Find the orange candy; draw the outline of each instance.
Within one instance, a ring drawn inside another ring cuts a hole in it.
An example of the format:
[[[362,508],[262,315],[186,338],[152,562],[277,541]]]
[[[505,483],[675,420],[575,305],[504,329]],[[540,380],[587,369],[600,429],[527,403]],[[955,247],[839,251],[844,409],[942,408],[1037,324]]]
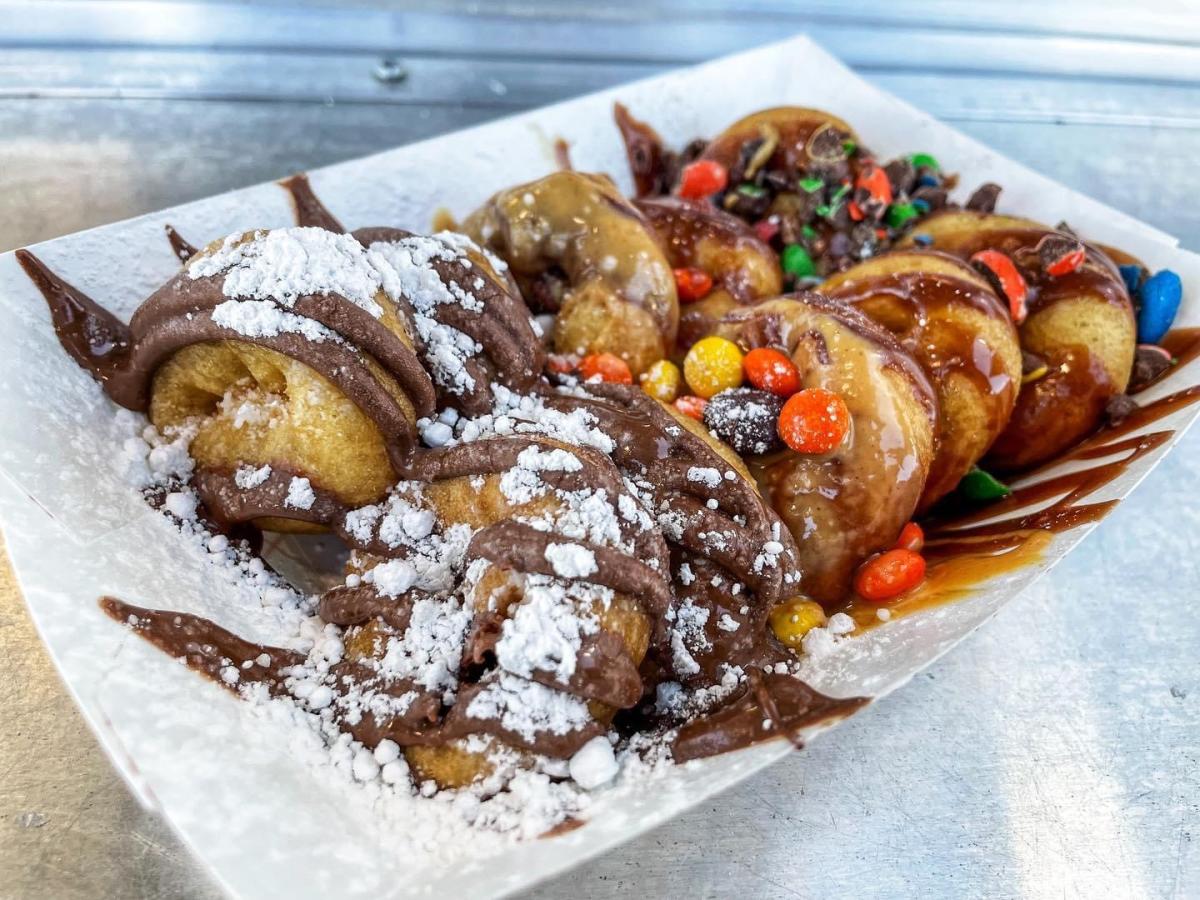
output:
[[[856,181],[856,188],[865,189],[872,199],[883,206],[887,206],[893,202],[893,192],[885,170],[876,165],[869,165],[861,170]]]
[[[976,252],[969,260],[977,266],[981,266],[988,270],[994,277],[1010,307],[1010,314],[1014,322],[1019,326],[1027,316],[1028,286],[1011,258],[1004,253],[993,249]]]
[[[756,348],[748,353],[742,362],[747,380],[756,388],[767,391],[781,397],[788,397],[796,393],[800,388],[800,374],[798,368],[787,355],[774,348]]]
[[[596,379],[604,382],[628,384],[632,384],[633,378],[629,365],[619,357],[610,353],[600,353],[587,355],[579,362],[579,371],[584,380],[590,381]]]
[[[713,285],[712,277],[706,272],[697,268],[677,268],[673,270],[679,302],[685,303],[701,300],[711,292]]]
[[[577,358],[571,355],[551,354],[547,358],[546,365],[546,369],[553,374],[565,375],[576,371],[578,362]]]
[[[703,422],[704,411],[708,401],[701,397],[693,395],[684,395],[675,400],[674,405],[677,411],[684,415]]]
[[[920,525],[910,520],[902,529],[895,544],[896,547],[913,551],[918,553],[923,548],[925,538],[923,530]]]
[[[840,445],[845,438],[850,426],[850,415],[847,406],[839,395],[820,388],[809,388],[794,394],[785,403],[778,422],[778,433],[785,444],[797,453],[812,454],[828,453]]]
[[[896,548],[877,555],[869,559],[860,566],[854,580],[854,589],[858,595],[869,602],[882,603],[889,601],[919,584],[925,576],[926,562],[920,554],[908,549]]]

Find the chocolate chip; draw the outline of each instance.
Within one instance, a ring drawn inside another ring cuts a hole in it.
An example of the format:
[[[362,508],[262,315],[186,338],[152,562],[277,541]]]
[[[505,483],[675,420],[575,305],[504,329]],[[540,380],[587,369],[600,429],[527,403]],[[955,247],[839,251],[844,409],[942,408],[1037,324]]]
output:
[[[768,169],[764,167],[761,171],[763,186],[776,192],[789,192],[796,190],[796,181],[792,175],[782,170]]]
[[[911,162],[904,158],[897,158],[886,164],[884,169],[895,196],[910,193],[916,181],[916,171]]]
[[[1105,415],[1110,425],[1119,425],[1139,408],[1137,403],[1127,394],[1117,394],[1110,398],[1105,407]]]
[[[993,213],[998,197],[1002,189],[998,184],[988,182],[982,185],[971,195],[966,204],[966,209],[986,213]]]
[[[1160,347],[1149,345],[1141,345],[1137,347],[1129,385],[1130,392],[1135,392],[1154,382],[1165,371],[1171,367],[1172,362],[1169,356]]]
[[[782,448],[782,442],[778,436],[777,425],[784,401],[773,393],[747,388],[736,388],[721,392],[710,399],[704,411],[704,423],[714,434],[741,455],[762,455]]]
[[[929,204],[930,210],[937,210],[942,208],[946,205],[947,199],[947,192],[945,188],[940,186],[927,186],[916,189],[912,195],[912,200],[922,200]]]

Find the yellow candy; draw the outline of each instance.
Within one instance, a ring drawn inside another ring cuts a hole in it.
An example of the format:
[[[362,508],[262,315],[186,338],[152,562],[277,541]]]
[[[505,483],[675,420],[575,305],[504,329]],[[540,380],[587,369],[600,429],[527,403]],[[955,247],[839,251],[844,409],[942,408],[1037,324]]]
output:
[[[670,361],[664,359],[653,363],[648,370],[640,376],[640,383],[646,393],[662,402],[671,403],[679,396],[683,378],[680,368]]]
[[[743,354],[734,343],[723,338],[713,336],[702,339],[692,346],[685,357],[683,369],[685,378],[693,393],[704,398],[709,398],[722,391],[740,386],[743,381]]]
[[[770,625],[777,638],[786,645],[796,649],[800,648],[804,635],[814,628],[824,626],[827,620],[823,608],[814,601],[799,596],[783,602],[773,608],[769,615]]]

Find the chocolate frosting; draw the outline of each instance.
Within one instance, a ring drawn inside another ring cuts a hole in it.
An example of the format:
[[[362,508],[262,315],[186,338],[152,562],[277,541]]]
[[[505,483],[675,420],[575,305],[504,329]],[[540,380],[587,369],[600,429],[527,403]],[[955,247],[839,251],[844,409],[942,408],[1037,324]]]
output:
[[[209,341],[242,341],[282,352],[328,378],[379,426],[398,477],[425,484],[506,472],[529,447],[553,448],[554,441],[533,437],[494,437],[438,449],[418,447],[413,422],[375,373],[382,371],[404,390],[418,416],[457,402],[465,412],[491,407],[492,382],[535,393],[547,407],[564,411],[584,409],[615,442],[611,459],[586,447],[570,447],[579,469],[538,473],[550,490],[601,490],[614,500],[635,484],[649,495],[653,514],[685,523],[671,534],[622,521],[619,532],[633,552],[570,538],[594,558],[595,570],[581,579],[635,599],[651,623],[650,652],[640,668],[622,636],[605,629],[582,637],[574,672],[562,682],[554,672],[533,670],[530,679],[608,709],[631,709],[653,694],[658,680],[672,676],[668,622],[682,600],[726,611],[743,622],[741,637],[713,632],[713,643],[729,653],[725,660],[705,656],[692,684],[719,683],[725,664],[768,665],[788,658],[766,627],[766,612],[788,591],[796,553],[791,537],[753,487],[709,444],[636,387],[596,384],[574,392],[557,392],[538,379],[543,355],[525,308],[484,260],[430,260],[441,279],[470,285],[485,314],[444,303],[429,313],[483,345],[476,372],[481,390],[476,397],[450,397],[431,383],[416,349],[346,298],[333,294],[298,297],[290,309],[325,326],[343,339],[315,342],[293,333],[251,338],[213,322],[212,310],[224,300],[221,276],[192,277],[183,271],[147,300],[127,327],[24,251],[20,261],[45,296],[64,347],[119,404],[145,411],[157,368],[182,346]],[[607,727],[601,717],[563,734],[539,731],[534,739],[468,713],[469,701],[499,674],[488,670],[504,618],[480,610],[465,648],[458,694],[453,704],[407,680],[385,677],[371,659],[350,659],[336,665],[334,684],[417,698],[401,714],[338,716],[342,727],[370,746],[387,737],[403,745],[438,745],[472,734],[489,734],[514,747],[565,758]],[[196,669],[230,688],[230,667],[240,672],[237,682],[262,681],[275,693],[286,692],[286,669],[304,662],[295,652],[252,644],[197,616],[141,610],[107,597],[104,609],[168,652],[185,656]],[[330,527],[358,552],[385,558],[401,557],[408,551],[346,527],[347,505],[315,484],[307,510],[287,505],[293,472],[277,466],[256,487],[240,488],[233,472],[200,468],[192,482],[208,518],[221,529],[272,518],[287,518]],[[547,557],[548,546],[564,537],[512,519],[476,531],[466,556],[529,575],[560,577]],[[380,628],[385,635],[403,635],[420,591],[384,598],[371,583],[334,588],[319,599],[322,618],[347,629]],[[300,176],[286,181],[302,224],[341,229]],[[710,575],[708,593],[695,586],[687,590],[671,577],[685,559]],[[788,731],[744,727],[741,716],[738,736],[713,740],[715,747],[755,741]],[[364,246],[411,237],[396,229],[363,229],[353,234]],[[736,603],[712,586],[722,578],[744,591]],[[697,466],[721,473],[715,486],[688,476]],[[693,722],[691,735],[726,726],[715,720]],[[782,549],[766,566],[759,555],[773,541]],[[400,297],[400,316],[411,320],[413,309]],[[191,248],[173,240],[180,257]]]

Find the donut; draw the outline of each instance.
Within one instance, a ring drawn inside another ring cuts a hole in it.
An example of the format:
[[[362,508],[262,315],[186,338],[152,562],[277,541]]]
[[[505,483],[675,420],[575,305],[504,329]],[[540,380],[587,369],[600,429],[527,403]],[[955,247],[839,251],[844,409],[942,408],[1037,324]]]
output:
[[[1004,472],[1024,470],[1053,459],[1100,425],[1108,401],[1127,387],[1136,348],[1136,327],[1132,303],[1116,265],[1100,250],[1069,234],[1026,219],[967,210],[945,211],[922,222],[918,234],[936,250],[975,262],[986,275],[988,250],[1001,255],[991,259],[1010,260],[1019,275],[1018,295],[1005,298],[1025,317],[1018,328],[1027,373],[1006,428],[1001,432],[982,463],[988,468]],[[911,246],[916,240],[912,235],[904,243]]]
[[[943,253],[897,250],[866,260],[824,281],[818,290],[826,296],[850,304],[893,333],[923,368],[937,392],[939,413],[935,437],[935,453],[917,511],[922,512],[953,489],[995,441],[1009,421],[1020,386],[1022,369],[1021,350],[1009,311],[986,280],[963,261]]]
[[[679,314],[672,268],[642,214],[624,198],[607,177],[560,170],[539,180],[499,192],[462,222],[462,231],[503,259],[519,283],[527,302],[537,312],[556,312],[552,344],[559,354],[583,355],[612,353],[626,361],[635,377],[672,350],[678,326]]]
[[[320,531],[319,500],[360,505],[380,498],[395,480],[418,442],[417,418],[430,415],[438,404],[478,410],[491,407],[491,385],[496,379],[514,386],[529,383],[540,367],[540,348],[520,299],[512,297],[483,257],[459,235],[424,238],[396,232],[343,236],[314,227],[240,233],[210,245],[138,309],[131,321],[131,364],[108,386],[126,406],[145,410],[160,432],[188,434],[202,497],[227,523],[249,521],[266,530]],[[295,491],[294,501],[268,517],[257,515],[240,486],[255,479],[260,498]],[[475,286],[471,309],[457,302],[454,286],[469,275]]]
[[[768,244],[764,243],[744,221],[711,206],[686,201],[676,197],[656,197],[633,201],[656,233],[673,268],[700,271],[711,281],[711,290],[702,296],[688,298],[680,295],[681,311],[675,354],[682,354],[698,339],[711,331],[716,322],[731,309],[781,294],[783,283],[778,257]]]
[[[824,604],[835,604],[847,596],[855,567],[870,555],[891,546],[919,503],[934,456],[938,408],[936,394],[922,368],[891,334],[853,306],[809,292],[768,301],[730,313],[716,328],[716,334],[737,343],[745,352],[758,347],[775,347],[790,357],[799,370],[802,388],[821,388],[842,396],[851,417],[849,436],[832,452],[820,455],[802,454],[787,449],[745,459],[765,498],[792,533],[796,543],[803,593]]]
[[[753,225],[759,237],[781,254],[785,278],[792,287],[809,288],[827,276],[887,249],[931,212],[948,205],[947,191],[955,179],[942,173],[936,160],[924,152],[879,163],[845,120],[824,111],[800,107],[778,107],[756,112],[735,122],[710,141],[693,141],[680,155],[667,150],[651,127],[634,119],[622,106],[615,113],[639,196],[673,192],[689,199],[705,199]]]

